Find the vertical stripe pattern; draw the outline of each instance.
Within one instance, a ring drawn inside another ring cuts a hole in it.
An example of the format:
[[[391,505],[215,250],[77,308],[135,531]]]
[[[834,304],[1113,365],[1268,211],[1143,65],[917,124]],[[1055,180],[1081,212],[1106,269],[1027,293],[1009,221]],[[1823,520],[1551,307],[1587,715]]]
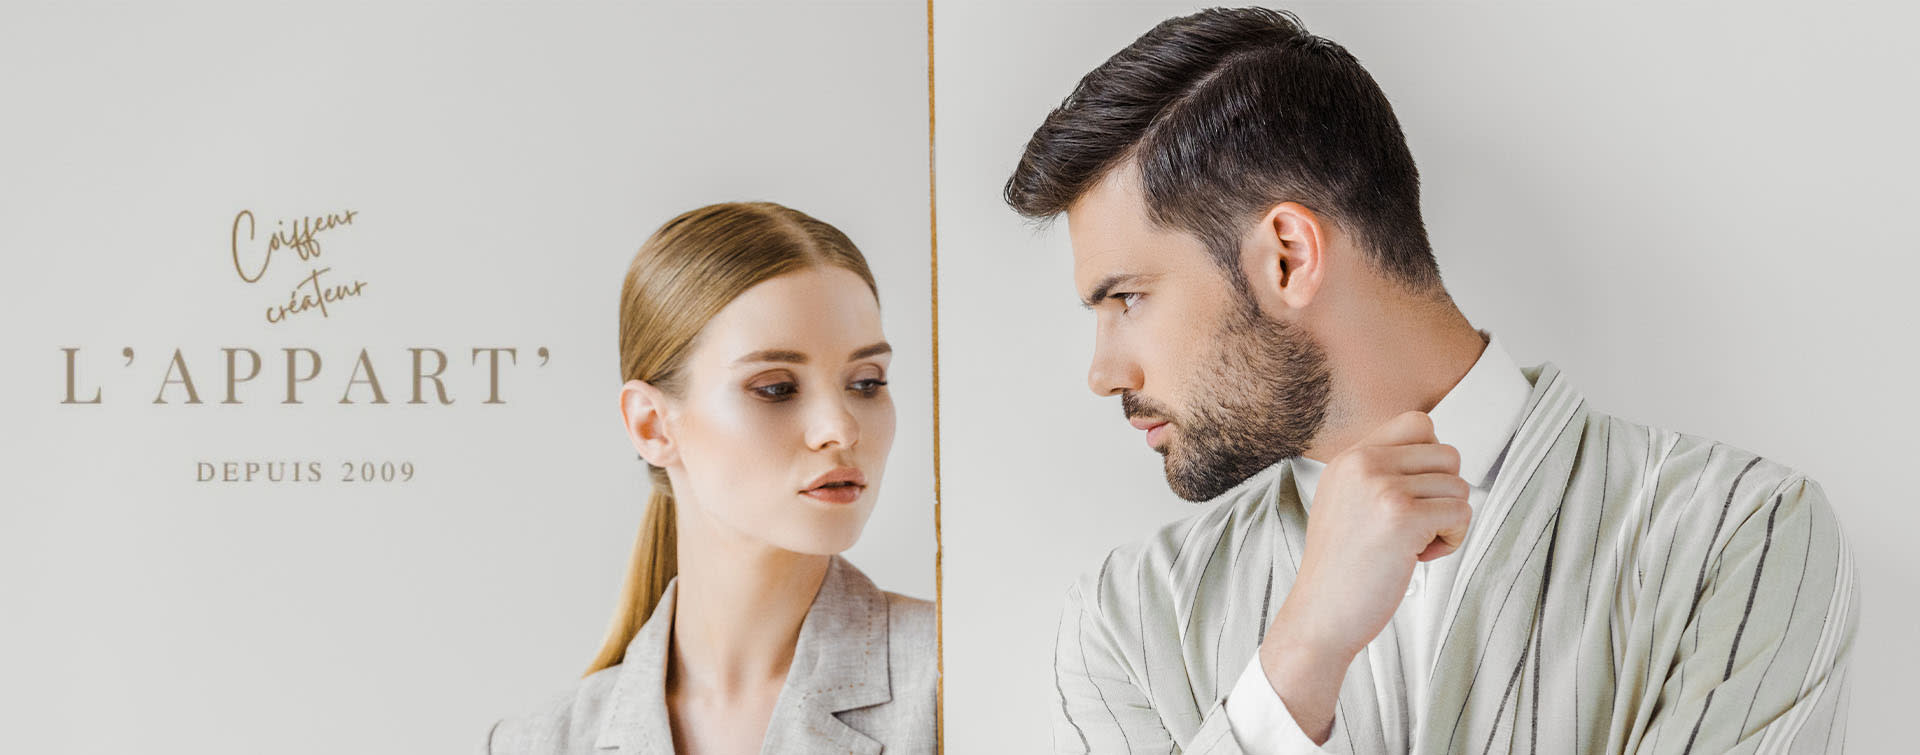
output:
[[[1523,369],[1533,388],[1519,429],[1467,542],[1442,622],[1427,698],[1420,739],[1439,751],[1462,753],[1787,753],[1836,751],[1845,741],[1849,663],[1859,611],[1853,559],[1822,487],[1794,469],[1725,443],[1637,424],[1596,412],[1550,362]],[[1116,548],[1099,570],[1069,588],[1056,640],[1054,749],[1059,752],[1239,752],[1220,702],[1258,647],[1280,597],[1293,582],[1306,525],[1288,462],[1282,462],[1143,541]],[[1348,670],[1335,713],[1348,752],[1387,752],[1366,652]]]

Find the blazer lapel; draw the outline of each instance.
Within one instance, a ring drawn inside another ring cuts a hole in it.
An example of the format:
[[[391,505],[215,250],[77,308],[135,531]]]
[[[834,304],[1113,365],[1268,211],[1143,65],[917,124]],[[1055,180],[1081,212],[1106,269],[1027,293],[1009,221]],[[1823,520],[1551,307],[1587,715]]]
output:
[[[627,647],[608,704],[608,712],[595,743],[596,748],[616,750],[623,755],[673,755],[674,749],[664,696],[667,657],[677,583],[676,579],[669,582],[652,614]]]
[[[1419,740],[1423,751],[1505,752],[1510,749],[1517,722],[1522,670],[1538,661],[1537,616],[1557,539],[1558,515],[1584,432],[1584,399],[1550,361],[1522,371],[1534,385],[1520,424],[1489,495],[1476,514],[1460,556],[1463,560],[1440,624],[1440,641],[1429,677],[1430,700],[1409,702],[1426,706]]]
[[[874,584],[841,558],[835,555],[800,630],[794,657],[761,749],[763,753],[850,753],[879,755],[881,744],[843,722],[834,714],[891,701],[888,667],[888,605],[886,597]]]
[[[1270,495],[1271,503],[1269,525],[1276,530],[1268,533],[1269,542],[1276,543],[1270,575],[1269,604],[1263,608],[1258,636],[1263,636],[1278,604],[1275,599],[1288,593],[1297,577],[1300,558],[1304,551],[1308,515],[1300,498],[1291,459],[1287,459]],[[1347,669],[1336,704],[1335,725],[1343,728],[1350,751],[1357,754],[1386,753],[1386,743],[1369,653],[1364,651],[1357,655]]]

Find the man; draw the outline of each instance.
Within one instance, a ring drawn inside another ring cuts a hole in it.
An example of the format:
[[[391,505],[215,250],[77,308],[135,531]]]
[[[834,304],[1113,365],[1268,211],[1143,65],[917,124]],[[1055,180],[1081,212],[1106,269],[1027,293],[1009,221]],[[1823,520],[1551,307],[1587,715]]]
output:
[[[1215,9],[1162,23],[1088,75],[1036,131],[1006,189],[1007,202],[1030,219],[1068,218],[1077,289],[1099,322],[1089,387],[1112,396],[1163,458],[1170,487],[1201,509],[1141,542],[1118,548],[1068,592],[1056,648],[1055,749],[1064,752],[1824,752],[1842,743],[1857,605],[1851,557],[1821,486],[1794,469],[1728,444],[1628,422],[1590,407],[1551,362],[1519,368],[1496,336],[1469,324],[1443,288],[1418,209],[1418,174],[1386,97],[1351,55],[1280,11]]]

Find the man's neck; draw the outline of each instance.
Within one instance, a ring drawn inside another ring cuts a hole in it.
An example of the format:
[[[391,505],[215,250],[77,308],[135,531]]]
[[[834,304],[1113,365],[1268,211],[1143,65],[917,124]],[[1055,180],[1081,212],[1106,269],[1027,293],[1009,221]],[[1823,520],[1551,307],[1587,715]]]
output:
[[[1414,305],[1403,299],[1383,301],[1379,306],[1360,306],[1329,318],[1320,338],[1328,353],[1334,384],[1327,417],[1319,434],[1301,455],[1324,463],[1363,439],[1386,420],[1408,411],[1431,411],[1472,368],[1487,345],[1475,327],[1448,301],[1440,305]]]

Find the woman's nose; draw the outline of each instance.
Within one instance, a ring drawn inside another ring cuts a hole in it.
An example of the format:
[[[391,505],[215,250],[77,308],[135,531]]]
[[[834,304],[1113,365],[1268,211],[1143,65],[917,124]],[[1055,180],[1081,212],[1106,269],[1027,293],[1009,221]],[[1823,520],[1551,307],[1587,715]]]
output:
[[[807,443],[810,448],[820,450],[835,446],[843,448],[850,448],[857,444],[859,439],[859,423],[844,401],[838,400],[822,401],[809,423]]]

